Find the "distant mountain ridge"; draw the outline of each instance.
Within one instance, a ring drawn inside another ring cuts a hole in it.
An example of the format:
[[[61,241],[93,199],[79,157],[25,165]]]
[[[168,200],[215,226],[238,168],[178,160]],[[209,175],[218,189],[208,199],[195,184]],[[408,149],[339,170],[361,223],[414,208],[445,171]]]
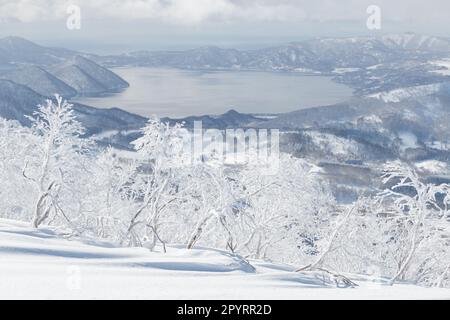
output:
[[[183,69],[279,71],[333,76],[335,81],[346,84],[355,90],[354,93],[359,96],[411,86],[424,85],[450,81],[450,71],[434,62],[440,59],[450,59],[450,39],[446,38],[420,35],[411,33],[370,37],[336,38],[323,38],[307,40],[274,47],[250,50],[239,50],[210,46],[182,51],[144,51],[132,52],[119,55],[101,56],[64,49],[44,47],[22,38],[10,37],[0,39],[0,70],[25,68],[31,65],[39,66],[75,90],[77,95],[90,96],[119,91],[128,87],[128,83],[107,69],[107,67],[131,66],[168,67]],[[37,92],[50,94],[34,83],[18,82],[29,86]],[[48,82],[49,78],[44,76],[42,82]],[[51,89],[51,84],[45,87]],[[59,87],[55,82],[54,87]]]
[[[10,64],[29,64],[46,66],[62,62],[78,53],[71,50],[60,48],[53,48],[41,46],[23,38],[11,36],[0,39],[0,63],[5,65]]]
[[[423,85],[450,80],[450,70],[447,75],[435,73],[441,68],[433,63],[433,59],[450,58],[450,39],[446,38],[420,35],[412,33],[371,37],[333,38],[323,38],[307,40],[274,47],[250,50],[243,50],[220,48],[212,46],[182,51],[142,51],[110,56],[93,56],[92,59],[105,66],[136,66],[181,68],[179,69],[274,71],[293,72],[304,74],[312,74],[333,76],[335,81],[348,85],[354,89],[356,95],[363,95],[415,85]]]
[[[58,93],[68,98],[75,96],[90,96],[114,92],[127,88],[129,85],[126,81],[106,68],[83,56],[84,54],[75,51],[59,48],[52,48],[41,46],[22,38],[16,37],[7,37],[0,40],[0,68],[7,71],[0,72],[0,78],[9,80],[29,87],[40,94],[48,96]]]
[[[331,72],[336,68],[365,67],[397,60],[419,54],[435,54],[450,53],[450,39],[418,35],[411,33],[407,33],[399,35],[390,35],[379,37],[340,38],[322,38],[289,43],[281,46],[250,50],[226,49],[212,46],[183,51],[145,51],[133,52],[114,56],[96,57],[92,58],[106,65],[131,65],[164,66],[188,68],[269,70],[279,70],[292,71],[298,69],[303,69],[327,72]]]

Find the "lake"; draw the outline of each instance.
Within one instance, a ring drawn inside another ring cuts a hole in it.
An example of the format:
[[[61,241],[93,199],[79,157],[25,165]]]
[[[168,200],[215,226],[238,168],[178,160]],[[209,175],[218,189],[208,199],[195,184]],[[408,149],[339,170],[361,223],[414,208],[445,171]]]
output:
[[[219,71],[195,71],[163,68],[129,67],[111,69],[130,83],[130,87],[122,92],[106,96],[90,98],[84,97],[73,100],[77,102],[100,108],[118,107],[127,111],[145,116],[157,115],[161,117],[167,116],[177,118],[192,115],[221,114],[231,109],[244,113],[275,113],[292,111],[304,108],[334,104],[348,99],[352,94],[352,90],[347,86],[333,82],[330,77],[277,72]]]

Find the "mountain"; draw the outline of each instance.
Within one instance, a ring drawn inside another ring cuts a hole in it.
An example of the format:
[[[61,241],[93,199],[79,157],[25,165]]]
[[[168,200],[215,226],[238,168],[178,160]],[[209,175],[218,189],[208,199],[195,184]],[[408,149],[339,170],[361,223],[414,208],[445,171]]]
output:
[[[187,69],[201,69],[205,68],[218,69],[229,69],[242,67],[243,61],[251,60],[254,56],[246,52],[239,51],[235,49],[224,49],[213,46],[208,46],[185,51],[140,51],[128,53],[120,55],[110,56],[98,56],[92,57],[93,60],[105,66],[124,66],[128,65],[160,67],[164,66]]]
[[[0,38],[0,117],[17,121],[23,125],[30,126],[30,120],[25,116],[30,116],[37,110],[37,106],[56,93],[68,98],[78,95],[94,95],[112,92],[128,87],[128,83],[112,72],[74,51],[57,48],[50,48],[38,45],[30,41],[16,37]],[[137,130],[144,126],[148,119],[115,108],[111,109],[98,109],[80,104],[74,104],[73,108],[77,117],[83,124],[87,130],[86,134],[90,136],[111,130]]]
[[[194,128],[194,122],[198,121],[202,121],[202,127],[205,128],[223,129],[247,127],[253,123],[259,123],[264,121],[264,120],[256,116],[248,114],[243,114],[238,112],[234,110],[230,110],[224,114],[218,115],[213,115],[193,116],[187,117],[180,119],[174,119],[166,118],[160,119],[164,122],[167,121],[173,124],[178,122],[184,123],[185,128]]]
[[[76,95],[94,95],[121,90],[129,84],[104,67],[112,65],[132,65],[165,66],[194,69],[238,69],[305,72],[334,75],[334,79],[354,88],[359,96],[344,103],[265,117],[241,114],[233,110],[218,116],[209,115],[179,119],[162,119],[171,122],[184,122],[189,129],[195,121],[202,121],[205,128],[217,128],[221,129],[241,127],[275,128],[284,130],[282,142],[285,150],[323,160],[343,162],[355,160],[365,162],[399,158],[414,161],[425,160],[433,158],[448,161],[448,149],[437,142],[446,140],[450,130],[448,113],[450,77],[444,71],[450,46],[449,39],[408,34],[387,36],[333,39],[313,39],[270,48],[255,50],[242,50],[207,47],[184,51],[148,52],[144,51],[115,56],[82,55],[68,50],[42,47],[20,38],[0,38],[0,61],[19,62],[20,68],[3,74],[0,89],[1,108],[0,115],[26,123],[23,114],[31,114],[37,104],[56,90],[68,96]],[[123,146],[138,134],[136,130],[144,124],[145,119],[116,109],[107,110],[75,105],[80,118],[89,129],[90,134],[110,132],[101,136]],[[14,56],[12,50],[23,50],[35,53],[30,55],[22,52]],[[35,65],[31,61],[45,63],[50,65]]]
[[[445,146],[450,140],[450,86],[442,85],[441,89],[432,94],[420,96],[412,96],[395,102],[372,98],[355,98],[349,101],[335,105],[301,110],[279,115],[275,118],[256,124],[257,127],[266,128],[280,129],[286,132],[295,132],[291,135],[286,134],[286,143],[291,144],[293,152],[306,154],[318,158],[342,162],[358,159],[364,162],[378,160],[401,159],[405,161],[420,161],[433,159],[450,163],[450,149]]]
[[[135,115],[116,108],[110,109],[99,109],[79,104],[74,104],[73,108],[78,120],[85,126],[87,135],[91,135],[110,130],[123,130],[138,129],[144,126],[147,120],[146,118]],[[0,117],[17,121],[23,125],[30,126],[30,121],[25,117],[32,115],[37,109],[37,105],[45,103],[46,97],[37,93],[26,86],[17,84],[8,80],[0,80]]]
[[[77,52],[61,48],[52,48],[41,46],[20,37],[7,37],[0,39],[0,64],[11,64],[15,65],[20,64],[49,65],[61,62],[75,55]]]
[[[111,71],[90,60],[90,59],[75,51],[59,48],[52,48],[41,46],[22,38],[16,37],[8,37],[0,39],[0,70],[3,70],[0,75],[1,78],[10,80],[29,87],[40,94],[50,96],[57,92],[66,97],[71,97],[77,95],[95,95],[114,92],[121,90],[130,86],[127,82]]]
[[[397,34],[392,35],[388,35],[381,37],[381,41],[388,47],[399,48],[409,51],[418,52],[449,53],[450,51],[450,40],[446,38],[430,36],[420,35],[410,32],[399,35]]]
[[[232,110],[220,115],[212,115],[194,116],[178,119],[172,119],[167,117],[159,119],[163,122],[171,124],[182,123],[187,130],[192,130],[194,127],[194,123],[198,121],[201,122],[202,129],[217,129],[221,130],[237,128],[245,128],[255,124],[260,124],[265,121],[263,118],[253,115],[240,113],[234,110]],[[140,137],[141,135],[140,131],[135,129],[140,129],[143,125],[141,125],[129,130],[120,129],[107,131],[94,136],[97,141],[103,144],[111,144],[118,147],[127,149],[131,148],[130,142]]]
[[[302,69],[307,69],[324,72],[331,72],[337,68],[359,68],[393,60],[403,53],[395,49],[388,49],[379,39],[373,38],[354,38],[334,39],[316,39],[288,44],[284,46],[260,50],[257,53],[258,59],[251,62],[251,67],[255,68],[289,70]]]
[[[1,78],[10,80],[18,84],[27,86],[41,95],[47,96],[51,96],[57,93],[66,98],[70,98],[78,94],[76,90],[42,68],[37,66],[26,66],[19,69],[14,70],[0,76]]]
[[[426,85],[434,83],[450,81],[450,71],[442,67],[439,60],[450,58],[450,39],[444,38],[420,35],[411,33],[371,37],[335,38],[323,38],[307,40],[274,47],[251,50],[241,50],[212,47],[205,47],[183,51],[142,51],[113,56],[93,56],[92,59],[105,66],[130,66],[169,67],[187,69],[276,71],[293,72],[304,74],[332,75],[335,81],[348,85],[355,90],[355,94],[361,96],[409,86]]]
[[[442,66],[448,64],[441,61],[450,58],[450,39],[406,33],[376,37],[330,38],[312,39],[279,46],[254,50],[242,50],[222,48],[211,46],[182,51],[145,51],[133,52],[120,55],[100,56],[63,49],[43,47],[21,38],[11,37],[0,39],[0,69],[11,68],[31,64],[42,68],[77,91],[77,95],[97,95],[121,90],[127,87],[128,83],[104,67],[119,66],[171,67],[185,69],[280,71],[334,76],[335,81],[345,84],[354,89],[355,95],[362,96],[395,89],[450,81],[450,71]],[[30,86],[37,92],[46,93],[37,86]],[[27,84],[24,80],[18,83]],[[40,81],[37,77],[35,83]]]
[[[88,59],[78,55],[61,64],[54,66],[49,69],[56,77],[77,90],[79,95],[93,95],[111,92],[115,92],[130,86],[127,82],[109,70]]]
[[[254,50],[247,50],[225,49],[212,46],[183,51],[145,51],[133,52],[117,56],[93,57],[106,65],[131,65],[164,66],[193,69],[201,68],[212,69],[282,70],[291,71],[302,69],[324,72],[332,72],[337,68],[361,68],[394,61],[400,61],[409,57],[415,57],[423,53],[450,53],[450,39],[422,36],[409,33],[399,35],[392,35],[380,37],[336,38],[314,39],[296,42],[281,46]]]
[[[20,85],[8,80],[0,80],[0,117],[12,120],[16,120],[23,125],[29,126],[30,124],[29,120],[24,115],[31,115],[36,109],[36,105],[44,102],[46,98],[44,98],[26,86]]]
[[[408,96],[411,92],[407,90],[399,100],[385,100],[378,98],[354,98],[349,101],[334,105],[301,110],[284,114],[274,115],[261,121],[247,123],[246,127],[260,129],[280,129],[280,150],[315,163],[321,168],[320,173],[328,179],[333,193],[339,202],[350,203],[356,200],[359,196],[372,194],[380,185],[381,166],[388,161],[400,160],[416,168],[425,179],[431,183],[450,182],[450,85],[443,84],[433,91],[424,90],[420,95],[416,92]]]

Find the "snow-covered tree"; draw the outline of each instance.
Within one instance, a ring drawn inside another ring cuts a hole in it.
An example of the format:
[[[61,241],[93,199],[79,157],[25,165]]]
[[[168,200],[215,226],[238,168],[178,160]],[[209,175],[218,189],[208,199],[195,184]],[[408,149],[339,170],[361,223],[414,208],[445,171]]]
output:
[[[242,228],[245,232],[239,233],[246,238],[241,241],[241,248],[248,255],[255,258],[270,258],[292,262],[312,258],[320,248],[320,240],[327,232],[334,210],[335,202],[324,181],[320,177],[317,167],[304,161],[285,154],[280,154],[279,172],[274,175],[266,175],[263,168],[257,166],[249,166],[241,172],[241,179],[245,189],[242,199],[247,214],[243,215]]]
[[[135,196],[131,187],[137,175],[137,161],[131,157],[122,156],[120,152],[108,146],[106,149],[98,153],[90,162],[85,174],[80,176],[78,183],[83,184],[74,190],[76,205],[76,210],[79,212],[77,224],[85,231],[89,231],[94,235],[101,238],[105,238],[119,242],[125,236],[125,232],[131,213],[136,210],[137,204],[135,200]]]
[[[450,235],[446,219],[449,217],[448,204],[450,193],[450,184],[435,185],[423,182],[415,171],[405,164],[395,162],[385,165],[383,179],[384,185],[394,184],[377,196],[378,201],[386,208],[391,210],[388,214],[392,223],[389,234],[393,241],[398,244],[393,256],[397,263],[397,269],[390,282],[393,283],[399,279],[405,279],[407,272],[413,268],[414,262],[424,268],[428,259],[435,261],[449,257],[440,256],[438,252],[445,253],[445,248],[438,246],[438,242],[446,242],[447,250],[450,243],[446,238]]]
[[[248,259],[265,259],[296,264],[301,272],[322,272],[335,280],[350,286],[355,284],[341,274],[348,272],[389,277],[391,284],[403,280],[427,286],[450,287],[450,185],[428,183],[406,163],[394,162],[382,167],[383,190],[347,205],[336,203],[321,169],[305,160],[281,152],[277,161],[278,172],[269,172],[258,157],[258,150],[245,150],[247,162],[229,163],[209,144],[195,160],[190,152],[191,137],[181,124],[170,125],[157,119],[150,119],[137,140],[133,142],[135,152],[96,147],[89,138],[83,137],[84,130],[77,120],[70,104],[58,96],[53,100],[49,100],[31,117],[32,127],[26,128],[13,121],[0,120],[0,216],[14,219],[31,220],[34,227],[46,224],[65,226],[70,236],[85,234],[133,246],[144,246],[153,251],[159,242],[165,248],[167,243],[182,244],[189,250],[199,246],[221,248]]]
[[[48,219],[51,215],[60,216],[69,222],[69,218],[61,204],[63,191],[69,190],[69,186],[77,180],[77,172],[83,171],[81,158],[86,151],[90,140],[80,138],[84,131],[83,127],[76,119],[71,105],[56,94],[55,101],[47,100],[46,104],[38,106],[38,111],[34,113],[34,117],[30,117],[34,136],[38,137],[36,141],[23,141],[32,143],[32,149],[27,157],[23,175],[35,188],[37,192],[36,199],[32,200],[35,204],[34,213],[32,224],[36,228]]]
[[[237,195],[239,190],[239,183],[235,178],[235,169],[232,167],[224,166],[214,161],[209,160],[202,163],[191,168],[188,185],[189,193],[186,198],[191,209],[189,210],[190,232],[187,241],[187,248],[191,249],[201,238],[205,238],[204,234],[207,233],[206,241],[212,243],[218,246],[222,243],[229,250],[234,252],[236,248],[236,236],[233,232],[233,225],[238,217],[242,214]]]
[[[424,182],[420,176],[406,164],[398,162],[388,163],[383,168],[383,181],[385,185],[385,189],[372,197],[362,198],[353,206],[354,210],[340,227],[340,232],[336,233],[334,247],[323,262],[334,269],[343,272],[370,274],[379,277],[389,278],[392,285],[399,280],[404,280],[429,286],[437,285],[442,286],[448,281],[448,269],[450,237],[448,202],[450,191],[448,184],[436,185]]]
[[[142,129],[143,136],[132,143],[141,159],[142,163],[139,176],[134,182],[134,188],[136,195],[136,199],[139,203],[139,207],[133,214],[131,218],[126,232],[131,244],[142,244],[146,239],[150,240],[150,248],[153,249],[157,242],[163,242],[159,232],[161,217],[166,214],[170,214],[170,205],[179,200],[177,195],[180,193],[178,180],[181,178],[176,173],[185,160],[184,147],[184,141],[182,125],[178,124],[172,126],[168,123],[162,123],[158,119],[154,118],[149,120],[146,126]]]
[[[35,190],[28,182],[23,175],[23,171],[26,163],[26,159],[33,150],[32,145],[37,142],[30,129],[20,126],[18,122],[0,119],[0,179],[2,182],[0,185],[0,214],[5,217],[21,220],[27,220],[31,219],[30,214],[33,208],[30,202],[30,196],[33,197]]]

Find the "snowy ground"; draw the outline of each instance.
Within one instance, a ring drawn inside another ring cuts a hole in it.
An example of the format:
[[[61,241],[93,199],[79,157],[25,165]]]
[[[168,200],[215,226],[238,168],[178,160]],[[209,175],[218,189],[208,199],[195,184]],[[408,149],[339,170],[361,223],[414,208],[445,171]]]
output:
[[[226,252],[212,249],[196,249],[190,251],[174,246],[168,248],[168,253],[150,252],[144,248],[118,248],[104,242],[67,240],[50,229],[45,228],[34,230],[23,223],[0,219],[0,299],[7,299],[154,299],[344,299],[348,298],[355,299],[450,299],[450,289],[427,289],[404,284],[391,287],[360,277],[356,282],[360,287],[343,289],[335,288],[320,275],[293,273],[293,266],[256,261],[251,261],[252,267],[240,259]]]

